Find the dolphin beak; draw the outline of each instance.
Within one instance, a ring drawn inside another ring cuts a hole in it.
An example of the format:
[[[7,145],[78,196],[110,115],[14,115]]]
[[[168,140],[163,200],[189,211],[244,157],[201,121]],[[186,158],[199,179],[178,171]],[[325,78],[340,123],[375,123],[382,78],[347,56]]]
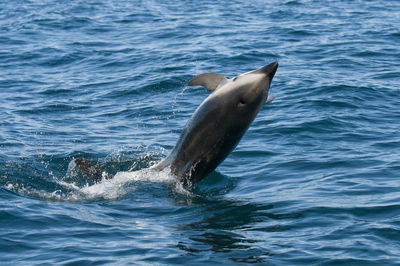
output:
[[[258,73],[262,73],[266,74],[269,78],[270,83],[271,82],[277,70],[278,66],[278,62],[274,62],[272,63],[267,65],[255,71]]]

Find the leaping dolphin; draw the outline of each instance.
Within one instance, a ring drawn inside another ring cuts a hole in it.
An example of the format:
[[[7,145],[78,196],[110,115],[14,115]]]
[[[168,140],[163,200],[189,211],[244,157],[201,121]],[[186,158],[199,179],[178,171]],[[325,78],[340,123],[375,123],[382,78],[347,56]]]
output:
[[[197,76],[190,81],[188,86],[202,86],[212,93],[201,103],[185,126],[175,146],[167,157],[150,168],[161,171],[169,166],[171,173],[177,177],[185,186],[189,186],[201,180],[214,170],[229,154],[236,146],[264,104],[271,102],[275,96],[268,96],[270,84],[278,68],[278,63],[274,62],[259,69],[242,74],[232,79],[228,79],[216,73],[206,73]],[[74,161],[83,173],[95,181],[99,181],[103,178],[109,179],[114,177],[107,173],[99,166],[83,158],[78,158]]]

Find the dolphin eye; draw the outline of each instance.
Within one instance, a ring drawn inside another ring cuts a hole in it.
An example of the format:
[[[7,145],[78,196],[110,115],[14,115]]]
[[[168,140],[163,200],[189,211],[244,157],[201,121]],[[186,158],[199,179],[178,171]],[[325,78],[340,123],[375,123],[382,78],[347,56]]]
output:
[[[240,99],[239,104],[240,105],[245,105],[246,103],[246,101],[242,99]]]
[[[231,80],[233,81],[236,81],[237,77],[235,77]]]

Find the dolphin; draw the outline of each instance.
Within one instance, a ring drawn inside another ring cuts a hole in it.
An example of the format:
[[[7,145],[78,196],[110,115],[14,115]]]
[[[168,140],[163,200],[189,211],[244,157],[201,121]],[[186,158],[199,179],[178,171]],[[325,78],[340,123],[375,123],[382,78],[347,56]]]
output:
[[[213,171],[229,154],[237,145],[264,104],[270,103],[274,98],[273,94],[269,96],[270,85],[278,67],[278,63],[274,62],[260,68],[240,75],[231,79],[226,78],[220,74],[212,73],[201,74],[195,77],[189,82],[187,86],[202,86],[212,93],[203,101],[190,118],[184,128],[176,144],[167,157],[150,168],[161,171],[169,167],[171,171],[184,186],[189,186],[201,180]],[[95,181],[99,181],[104,178],[109,179],[114,177],[107,173],[99,166],[83,158],[78,158],[74,161],[83,173]]]

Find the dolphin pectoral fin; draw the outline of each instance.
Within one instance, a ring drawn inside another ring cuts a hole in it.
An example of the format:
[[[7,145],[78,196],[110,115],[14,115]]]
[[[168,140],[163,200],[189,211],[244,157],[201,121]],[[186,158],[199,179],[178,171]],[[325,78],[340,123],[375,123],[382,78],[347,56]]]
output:
[[[275,99],[275,95],[271,94],[272,95],[268,95],[268,97],[264,104],[267,104],[271,102]]]
[[[104,178],[107,179],[111,179],[113,176],[105,171],[102,167],[86,159],[82,158],[77,158],[73,160],[82,172],[85,175],[91,179],[96,182],[100,181]]]
[[[205,87],[208,91],[213,91],[224,84],[228,81],[226,78],[219,74],[213,73],[205,73],[199,75],[194,78],[189,82],[188,86],[201,86]]]

